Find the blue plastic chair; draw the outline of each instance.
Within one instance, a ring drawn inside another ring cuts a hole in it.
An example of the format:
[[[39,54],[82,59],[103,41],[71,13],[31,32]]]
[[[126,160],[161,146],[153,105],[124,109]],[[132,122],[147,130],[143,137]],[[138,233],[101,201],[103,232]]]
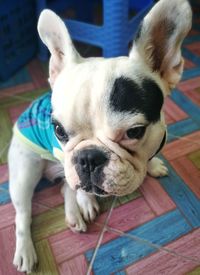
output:
[[[133,38],[141,21],[153,4],[153,0],[143,0],[139,1],[135,0],[103,0],[103,25],[101,26],[74,20],[69,20],[63,19],[68,29],[72,39],[92,45],[97,46],[102,48],[102,53],[104,57],[113,57],[127,55],[129,43]],[[88,11],[88,4],[90,7],[89,12],[92,12],[93,4],[93,0],[78,0],[79,9],[83,13]],[[37,11],[39,16],[41,11],[45,8],[52,8],[47,5],[45,0],[37,0]],[[39,53],[39,57],[42,61],[47,59],[47,52],[44,47],[40,43]],[[134,8],[138,13],[129,21],[129,9]],[[86,5],[87,9],[84,9]]]
[[[33,58],[37,51],[37,35],[35,25],[36,25],[35,8],[34,1],[24,0],[19,0],[17,1],[0,1],[0,80],[5,81],[21,67],[25,65],[29,60]]]

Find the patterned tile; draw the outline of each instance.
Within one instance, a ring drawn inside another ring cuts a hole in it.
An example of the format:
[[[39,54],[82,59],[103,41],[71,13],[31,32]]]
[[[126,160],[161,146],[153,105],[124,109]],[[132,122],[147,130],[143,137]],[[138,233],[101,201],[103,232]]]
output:
[[[190,159],[185,156],[176,159],[171,162],[172,165],[175,170],[181,177],[188,186],[189,186],[196,196],[200,199],[200,181],[199,183],[200,175],[200,170],[195,166],[194,165]]]
[[[157,245],[164,245],[169,242],[174,240],[179,237],[187,233],[191,230],[190,226],[182,216],[179,211],[175,210],[157,218],[156,218],[140,227],[130,231],[128,231],[128,237],[127,235],[119,237],[113,240],[109,243],[104,244],[99,248],[93,267],[95,274],[109,274],[125,267],[136,261],[140,260],[151,253],[155,252],[156,249],[154,245],[150,245],[151,243]],[[87,259],[90,260],[93,253],[90,249],[86,254]],[[104,263],[102,266],[102,262]]]
[[[64,262],[59,265],[59,269],[60,275],[64,275],[69,274],[69,275],[78,274],[86,274],[88,269],[88,264],[86,259],[84,255],[80,255],[78,256],[73,258],[65,262]]]
[[[8,181],[8,169],[7,164],[3,164],[5,165],[0,165],[0,184],[5,182]],[[0,187],[1,189],[1,184]]]
[[[198,267],[191,271],[186,274],[188,275],[196,275],[200,274],[200,264],[199,267]]]
[[[14,254],[15,242],[15,231],[14,226],[15,225],[11,226],[1,229],[0,234],[0,247],[1,245],[0,254],[0,274],[17,275],[22,274],[16,270],[12,263]]]
[[[188,157],[199,170],[200,168],[200,150],[196,151],[192,153],[189,154]]]
[[[126,270],[127,274],[135,274],[139,275],[146,274],[152,275],[157,274],[173,274],[180,275],[184,274],[189,271],[198,266],[200,262],[200,257],[198,257],[200,254],[200,229],[186,235],[168,245],[163,247],[166,250],[162,250],[150,256],[145,258],[144,260],[130,266]]]
[[[57,263],[59,264],[63,262],[65,262],[81,254],[90,249],[95,247],[97,243],[99,235],[101,231],[102,227],[94,224],[93,224],[88,227],[88,231],[85,233],[79,234],[74,233],[69,230],[63,230],[59,233],[51,236],[49,238],[50,245]],[[104,237],[104,242],[109,241],[113,236],[109,233],[107,233]]]
[[[39,272],[32,272],[31,274],[43,275],[44,274],[57,275],[59,274],[58,269],[56,263],[54,259],[54,255],[53,255],[49,244],[47,239],[45,239],[35,243],[36,252],[39,259],[40,259],[38,268]]]
[[[184,119],[188,118],[188,115],[178,106],[168,97],[165,102],[164,106],[165,118],[168,125]]]
[[[144,198],[139,198],[137,199],[129,202],[113,209],[111,216],[108,222],[108,226],[115,228],[124,232],[125,231],[132,229],[156,217],[153,211],[145,200]],[[96,223],[98,223],[102,224],[101,220],[97,219]],[[122,215],[125,213],[129,213],[129,215]],[[107,214],[105,212],[104,216]],[[104,217],[103,221],[106,219]]]
[[[154,213],[158,216],[163,214],[169,211],[174,209],[176,206],[172,200],[168,195],[164,189],[162,187],[157,179],[150,177],[148,177],[144,182],[140,188],[140,189],[145,200],[148,204]]]

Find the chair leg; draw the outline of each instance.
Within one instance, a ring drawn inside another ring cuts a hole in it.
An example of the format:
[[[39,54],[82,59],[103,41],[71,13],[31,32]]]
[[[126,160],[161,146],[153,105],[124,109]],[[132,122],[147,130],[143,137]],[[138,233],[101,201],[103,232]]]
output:
[[[104,0],[103,5],[104,5],[103,9],[104,13],[104,29],[105,35],[102,39],[105,41],[102,41],[103,49],[103,56],[106,57],[113,57],[117,56],[126,55],[128,54],[128,22],[129,0]]]

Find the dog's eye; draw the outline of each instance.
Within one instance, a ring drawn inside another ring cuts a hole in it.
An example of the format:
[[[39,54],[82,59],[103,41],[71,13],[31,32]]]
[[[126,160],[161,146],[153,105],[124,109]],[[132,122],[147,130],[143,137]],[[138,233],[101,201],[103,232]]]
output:
[[[145,126],[138,126],[140,127],[131,128],[127,130],[126,135],[129,139],[138,139],[142,138],[145,132],[146,128]]]
[[[58,124],[54,124],[54,129],[56,137],[62,142],[67,142],[69,140],[68,136],[65,131],[63,127],[62,126]]]

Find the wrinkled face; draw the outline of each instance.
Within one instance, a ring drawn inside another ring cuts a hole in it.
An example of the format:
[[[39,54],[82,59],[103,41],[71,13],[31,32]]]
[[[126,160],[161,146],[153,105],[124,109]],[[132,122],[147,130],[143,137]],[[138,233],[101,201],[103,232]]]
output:
[[[161,89],[152,76],[153,75],[146,76],[139,70],[135,68],[135,62],[126,57],[106,60],[104,59],[91,59],[75,66],[69,72],[64,70],[59,76],[54,86],[54,92],[52,96],[53,114],[53,120],[56,135],[64,151],[64,164],[66,179],[70,186],[74,189],[81,188],[88,192],[93,192],[100,195],[122,195],[130,193],[140,185],[146,174],[147,161],[153,156],[161,144],[165,131],[165,125],[161,115],[161,110],[163,103],[163,94]]]
[[[52,104],[53,110],[52,117],[55,133],[64,153],[64,165],[66,180],[73,190],[80,188],[88,192],[102,196],[115,195],[119,196],[131,193],[142,183],[147,171],[147,163],[158,150],[163,140],[166,131],[163,116],[161,112],[165,95],[174,87],[179,80],[182,72],[183,62],[180,52],[180,45],[190,27],[191,15],[188,3],[184,0],[176,0],[174,5],[166,0],[161,0],[145,18],[130,53],[129,57],[122,57],[106,59],[102,58],[94,58],[82,59],[74,49],[66,29],[60,18],[50,11],[46,11],[41,15],[38,25],[40,36],[51,52],[50,69],[50,82],[53,91],[52,98]],[[160,23],[159,18],[165,25]]]

